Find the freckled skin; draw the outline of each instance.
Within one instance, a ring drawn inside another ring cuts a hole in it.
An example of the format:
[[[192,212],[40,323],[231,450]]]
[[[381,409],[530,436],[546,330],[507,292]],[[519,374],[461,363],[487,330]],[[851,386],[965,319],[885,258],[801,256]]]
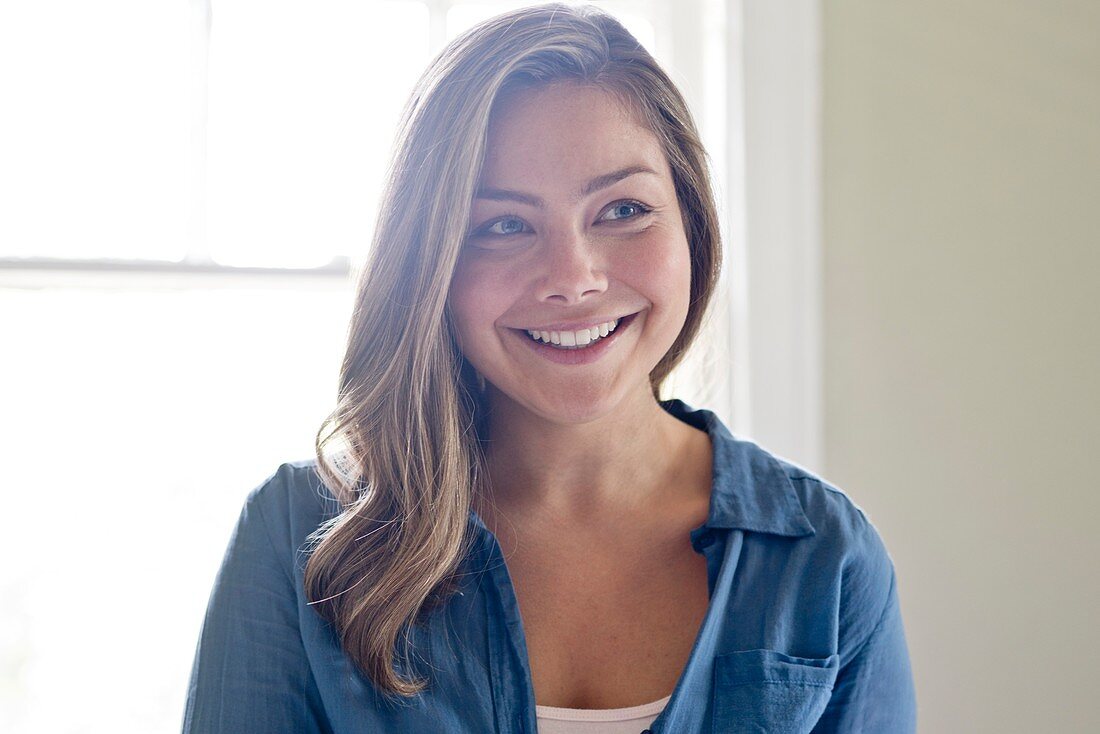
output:
[[[689,532],[707,516],[711,479],[711,447],[707,435],[666,414],[653,397],[648,375],[678,337],[688,311],[691,266],[689,248],[670,170],[657,138],[613,98],[594,88],[563,84],[520,93],[503,103],[489,131],[487,158],[479,183],[480,193],[521,192],[528,202],[479,197],[471,205],[471,232],[450,287],[449,305],[461,350],[488,381],[490,437],[486,455],[492,498],[476,498],[478,512],[500,542],[522,615],[537,703],[571,707],[616,708],[657,700],[671,691],[688,657],[709,601],[705,560],[690,547]],[[560,365],[540,355],[521,329],[579,320],[596,322],[636,312],[594,362]],[[597,176],[645,168],[584,196],[578,194]]]
[[[687,315],[690,279],[689,249],[669,167],[657,137],[617,100],[599,89],[565,83],[518,93],[503,103],[489,131],[487,157],[478,188],[514,190],[542,201],[542,205],[476,198],[471,207],[471,238],[464,249],[450,287],[449,302],[461,351],[488,381],[495,410],[527,412],[556,424],[587,423],[615,413],[621,421],[633,410],[643,412],[651,409],[648,375],[677,337]],[[519,339],[518,329],[595,316],[618,316],[637,312],[638,316],[599,360],[587,365],[559,365],[542,358]],[[649,168],[581,198],[577,193],[593,178],[632,166]],[[637,202],[652,210],[642,214],[630,202]]]

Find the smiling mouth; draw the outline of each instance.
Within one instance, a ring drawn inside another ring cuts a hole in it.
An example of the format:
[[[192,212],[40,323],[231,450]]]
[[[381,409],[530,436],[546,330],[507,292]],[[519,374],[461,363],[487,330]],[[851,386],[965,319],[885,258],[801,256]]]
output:
[[[563,351],[588,349],[608,337],[625,322],[631,319],[635,314],[607,321],[585,329],[564,331],[520,329],[531,341]]]

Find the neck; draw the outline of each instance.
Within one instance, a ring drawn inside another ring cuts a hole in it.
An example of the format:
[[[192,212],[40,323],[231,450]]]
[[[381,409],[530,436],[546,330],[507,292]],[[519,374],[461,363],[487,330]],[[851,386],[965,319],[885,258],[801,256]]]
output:
[[[646,384],[610,413],[585,423],[565,424],[551,422],[504,398],[494,398],[490,421],[490,439],[486,454],[494,510],[530,518],[540,516],[581,523],[597,523],[635,511],[643,512],[680,485],[674,477],[681,460],[699,440],[696,430],[667,413],[658,403]]]

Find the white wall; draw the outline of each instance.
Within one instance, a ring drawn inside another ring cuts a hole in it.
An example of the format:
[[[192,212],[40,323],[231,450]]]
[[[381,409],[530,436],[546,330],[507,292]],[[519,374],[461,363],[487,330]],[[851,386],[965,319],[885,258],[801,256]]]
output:
[[[834,0],[823,4],[823,106],[825,437],[828,474],[872,514],[895,559],[917,682],[922,732],[1099,732],[1100,599],[1095,562],[1100,558],[1100,482],[1090,464],[1100,445],[1100,4],[1089,0],[940,0],[902,3],[877,0]]]
[[[748,435],[776,453],[812,469],[823,466],[821,356],[820,106],[820,9],[818,0],[727,0],[727,70],[729,77],[726,152],[729,225],[726,229],[728,301],[732,312],[731,379],[733,431]]]

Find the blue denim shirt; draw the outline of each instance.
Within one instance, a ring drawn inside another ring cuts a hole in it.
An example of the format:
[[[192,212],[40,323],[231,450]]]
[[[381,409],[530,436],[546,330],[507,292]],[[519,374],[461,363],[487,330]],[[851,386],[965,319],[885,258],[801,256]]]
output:
[[[670,400],[662,407],[680,419],[707,432],[712,440],[714,475],[709,517],[689,535],[694,550],[706,557],[711,601],[688,661],[665,709],[651,725],[652,733],[770,733],[849,732],[903,734],[915,731],[916,705],[892,562],[867,516],[840,490],[748,441],[735,438],[713,413]],[[307,536],[338,509],[309,462],[285,464],[247,499],[210,598],[190,681],[183,727],[184,733],[355,732],[536,734],[535,702],[519,608],[498,541],[474,513],[469,516],[477,532],[458,593],[410,631],[419,673],[430,676],[428,690],[404,702],[388,703],[354,667],[329,625],[306,603],[301,548]]]

